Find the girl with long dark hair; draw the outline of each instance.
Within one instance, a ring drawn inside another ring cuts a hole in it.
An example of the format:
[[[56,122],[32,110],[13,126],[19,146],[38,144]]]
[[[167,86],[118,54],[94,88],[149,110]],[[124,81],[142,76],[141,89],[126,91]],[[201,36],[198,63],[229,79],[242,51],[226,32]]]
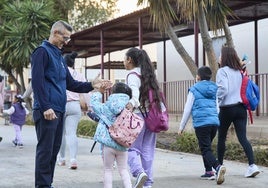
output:
[[[148,97],[149,89],[153,89],[153,96],[154,100],[158,102],[160,107],[161,100],[159,86],[154,70],[152,63],[146,51],[141,49],[135,48],[131,48],[126,52],[125,57],[124,64],[125,68],[129,71],[126,81],[129,86],[132,90],[132,97],[127,105],[128,109],[134,110],[134,113],[138,113],[142,118],[140,110],[137,108],[140,107],[143,111],[148,110],[149,103],[148,102]],[[137,139],[129,149],[128,154],[128,162],[132,175],[137,178],[133,188],[152,187],[153,181],[153,163],[156,144],[156,134],[148,129],[145,125],[142,131],[139,135]]]

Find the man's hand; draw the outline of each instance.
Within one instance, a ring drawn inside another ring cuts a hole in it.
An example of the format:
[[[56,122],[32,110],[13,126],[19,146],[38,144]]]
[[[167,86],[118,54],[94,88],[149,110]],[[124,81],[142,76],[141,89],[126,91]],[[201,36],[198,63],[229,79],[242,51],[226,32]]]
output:
[[[44,117],[44,119],[48,120],[52,120],[57,118],[57,117],[53,109],[49,109],[47,110],[43,113]]]
[[[94,88],[98,89],[102,88],[102,89],[104,88],[106,90],[112,87],[113,84],[112,83],[110,80],[105,80],[100,78],[100,74],[98,74],[98,75],[92,82],[93,89]]]

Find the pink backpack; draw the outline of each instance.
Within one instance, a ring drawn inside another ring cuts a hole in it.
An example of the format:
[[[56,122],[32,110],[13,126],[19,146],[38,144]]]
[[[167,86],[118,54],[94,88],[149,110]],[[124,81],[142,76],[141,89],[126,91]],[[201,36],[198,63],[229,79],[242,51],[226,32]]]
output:
[[[125,147],[129,148],[136,139],[141,131],[144,125],[144,120],[136,114],[125,108],[116,119],[116,120],[113,125],[109,127],[109,132],[111,137],[119,144]]]
[[[147,128],[153,132],[157,132],[156,133],[163,131],[167,131],[169,127],[169,117],[166,106],[165,101],[164,93],[160,92],[162,100],[161,105],[160,103],[161,109],[159,109],[157,104],[156,103],[153,99],[153,92],[150,88],[149,93],[149,101],[150,105],[149,112],[147,112],[143,113],[140,108],[140,110],[144,118],[145,123]]]

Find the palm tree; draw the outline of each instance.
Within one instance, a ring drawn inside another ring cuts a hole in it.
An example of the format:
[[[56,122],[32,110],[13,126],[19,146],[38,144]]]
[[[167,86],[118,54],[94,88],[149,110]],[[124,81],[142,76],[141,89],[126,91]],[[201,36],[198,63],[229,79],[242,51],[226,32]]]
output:
[[[142,4],[147,2],[152,16],[153,22],[161,31],[167,33],[176,49],[186,64],[194,78],[197,72],[197,67],[191,57],[187,52],[180,41],[172,27],[176,20],[182,23],[191,22],[197,20],[199,27],[204,48],[206,52],[208,60],[208,63],[213,73],[213,79],[215,79],[215,75],[218,67],[216,61],[215,52],[212,45],[212,39],[209,33],[209,30],[213,30],[216,35],[218,30],[224,30],[227,37],[227,43],[233,46],[233,43],[230,31],[228,27],[226,15],[231,15],[231,11],[222,0],[172,0],[174,1],[166,0],[138,0],[138,5]],[[179,13],[178,17],[172,5],[176,3],[177,5],[177,10]]]
[[[17,1],[10,3],[8,2],[1,7],[2,9],[0,15],[1,20],[2,24],[0,28],[0,36],[1,34],[0,43],[0,68],[5,71],[16,85],[19,92],[25,92],[25,85],[23,75],[23,68],[28,67],[30,60],[30,55],[35,48],[40,44],[42,40],[48,37],[51,24],[56,17],[51,14],[52,4],[47,2],[45,3],[41,1],[37,2],[29,0],[23,1]],[[20,79],[20,84],[16,78],[17,74]]]

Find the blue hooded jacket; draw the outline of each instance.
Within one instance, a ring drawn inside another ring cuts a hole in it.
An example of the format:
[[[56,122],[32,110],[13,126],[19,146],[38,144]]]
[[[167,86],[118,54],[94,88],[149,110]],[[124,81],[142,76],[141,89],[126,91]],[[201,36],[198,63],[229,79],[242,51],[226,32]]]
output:
[[[215,83],[211,81],[204,80],[198,82],[193,86],[189,89],[193,94],[195,98],[192,109],[193,126],[195,127],[206,126],[212,125],[219,126],[219,121],[217,109],[216,99],[216,95],[218,87]]]
[[[128,149],[116,143],[111,137],[108,131],[107,125],[108,126],[112,126],[112,125],[115,121],[117,116],[125,107],[129,100],[129,96],[128,95],[123,93],[119,93],[111,94],[108,98],[106,102],[105,103],[101,103],[102,97],[101,93],[97,92],[96,92],[91,95],[90,102],[91,105],[93,110],[97,115],[100,119],[94,136],[94,140],[109,147],[111,147],[117,150],[121,151],[125,151]]]

